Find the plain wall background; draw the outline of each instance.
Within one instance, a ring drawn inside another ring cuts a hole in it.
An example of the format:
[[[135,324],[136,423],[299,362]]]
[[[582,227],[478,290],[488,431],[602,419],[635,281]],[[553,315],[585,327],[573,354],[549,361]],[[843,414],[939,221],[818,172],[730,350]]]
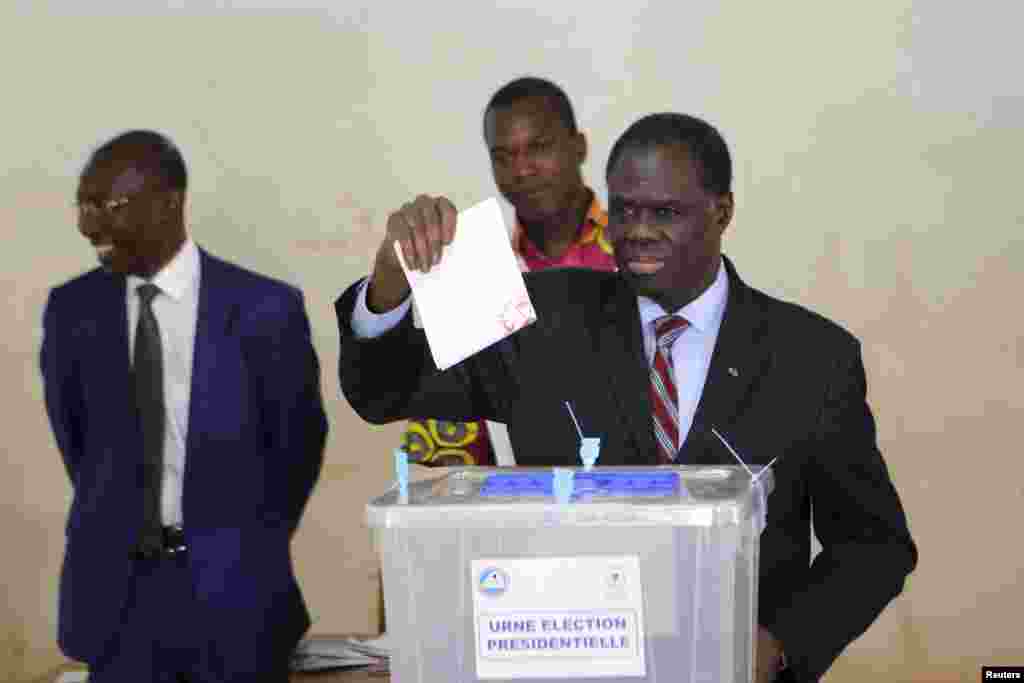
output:
[[[712,1],[678,3],[506,2],[306,2],[284,10],[260,2],[101,1],[0,4],[0,202],[3,343],[0,353],[5,430],[0,458],[0,527],[4,599],[0,605],[0,679],[26,680],[61,662],[55,641],[56,585],[70,491],[44,414],[37,365],[41,310],[48,288],[94,265],[92,251],[76,230],[72,205],[78,170],[90,148],[126,127],[159,128],[180,144],[191,171],[188,217],[196,241],[222,257],[293,282],[306,291],[331,425],[326,467],[295,543],[297,569],[319,633],[373,630],[378,622],[377,565],[363,521],[363,503],[386,486],[399,428],[363,425],[339,395],[333,299],[369,268],[388,212],[419,192],[444,193],[463,207],[495,194],[481,135],[481,108],[498,85],[527,72],[551,78],[567,89],[591,145],[585,175],[604,198],[603,165],[612,142],[632,120],[656,110],[678,110],[707,117],[725,133],[735,159],[737,214],[724,246],[749,283],[832,316],[862,338],[881,444],[921,549],[921,563],[904,593],[836,665],[826,680],[975,681],[982,664],[1024,664],[1021,622],[1024,588],[1019,526],[1024,498],[1019,442],[1024,327],[1012,302],[1021,286],[1023,212],[1015,191],[1024,99],[1020,76],[1022,5],[988,0],[965,4],[903,0],[857,3]]]

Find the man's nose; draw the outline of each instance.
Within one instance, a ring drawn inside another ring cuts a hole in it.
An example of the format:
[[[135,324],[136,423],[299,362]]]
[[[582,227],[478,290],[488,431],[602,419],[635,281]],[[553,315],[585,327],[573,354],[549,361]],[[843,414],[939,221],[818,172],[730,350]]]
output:
[[[517,177],[528,177],[536,174],[536,166],[532,157],[529,153],[524,152],[516,155],[513,159],[512,164],[512,173]]]

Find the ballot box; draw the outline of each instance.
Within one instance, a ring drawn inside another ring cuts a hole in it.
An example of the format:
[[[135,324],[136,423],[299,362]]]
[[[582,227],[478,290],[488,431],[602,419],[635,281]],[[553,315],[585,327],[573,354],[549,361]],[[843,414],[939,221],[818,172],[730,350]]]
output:
[[[387,493],[368,503],[367,516],[381,560],[393,682],[418,683],[530,680],[603,681],[625,679],[666,683],[745,683],[751,679],[757,603],[758,549],[772,483],[771,472],[730,466],[574,469],[464,468]]]

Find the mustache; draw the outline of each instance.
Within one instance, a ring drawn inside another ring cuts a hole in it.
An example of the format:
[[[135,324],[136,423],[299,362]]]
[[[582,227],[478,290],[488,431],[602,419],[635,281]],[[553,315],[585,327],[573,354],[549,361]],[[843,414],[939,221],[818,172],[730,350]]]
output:
[[[613,248],[616,253],[626,257],[634,257],[664,259],[669,257],[672,253],[672,245],[665,241],[661,240],[640,240],[622,239],[613,243]]]

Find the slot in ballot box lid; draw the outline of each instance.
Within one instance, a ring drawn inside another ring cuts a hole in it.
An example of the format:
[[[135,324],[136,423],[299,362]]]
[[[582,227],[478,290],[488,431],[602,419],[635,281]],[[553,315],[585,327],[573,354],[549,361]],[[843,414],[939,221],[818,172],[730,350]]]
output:
[[[653,466],[631,467],[558,468],[573,471],[571,495],[564,501],[558,501],[553,468],[451,468],[439,477],[411,483],[404,500],[396,488],[368,502],[366,513],[369,527],[381,529],[411,527],[503,528],[519,526],[589,526],[600,525],[617,526],[654,525],[681,526],[709,526],[741,524],[752,518],[758,531],[763,530],[766,499],[773,485],[772,472],[735,466]]]

